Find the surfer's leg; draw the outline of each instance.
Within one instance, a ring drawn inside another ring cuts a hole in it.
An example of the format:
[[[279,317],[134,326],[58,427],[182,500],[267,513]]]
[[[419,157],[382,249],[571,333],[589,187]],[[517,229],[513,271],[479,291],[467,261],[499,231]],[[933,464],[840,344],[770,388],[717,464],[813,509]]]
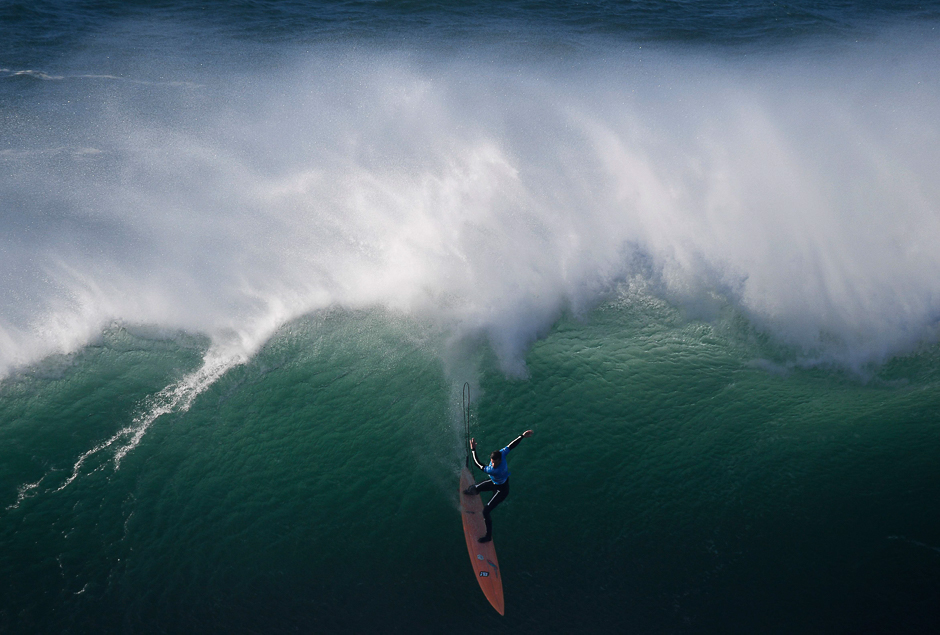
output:
[[[483,514],[484,518],[489,519],[490,514],[495,507],[496,507],[508,497],[508,487],[499,487],[484,507]]]
[[[483,515],[486,529],[486,535],[478,539],[478,542],[487,542],[491,541],[492,537],[492,522],[489,513],[489,509],[486,507],[484,507]]]
[[[509,490],[508,481],[500,485],[495,485],[491,489],[495,489],[495,492],[483,509],[483,516],[485,523],[486,531],[486,535],[478,540],[481,542],[489,542],[492,538],[492,523],[490,515],[493,509],[508,497]]]
[[[478,495],[482,491],[490,491],[494,490],[497,486],[490,480],[485,481],[472,485],[465,490],[463,494],[470,495]]]

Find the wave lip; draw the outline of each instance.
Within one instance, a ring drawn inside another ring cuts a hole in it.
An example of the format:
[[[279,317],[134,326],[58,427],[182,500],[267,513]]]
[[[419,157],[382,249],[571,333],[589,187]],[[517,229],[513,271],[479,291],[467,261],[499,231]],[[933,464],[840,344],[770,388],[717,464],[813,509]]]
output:
[[[638,57],[608,49],[583,55],[570,64],[558,59],[493,60],[470,48],[466,58],[321,49],[276,72],[211,77],[196,91],[170,85],[114,84],[105,107],[53,114],[39,111],[15,131],[20,145],[3,150],[0,192],[18,211],[6,214],[0,262],[17,274],[0,282],[0,372],[82,345],[114,319],[206,333],[218,344],[235,333],[249,356],[281,323],[327,307],[383,306],[429,320],[459,337],[488,335],[508,373],[525,374],[524,351],[563,311],[590,308],[632,276],[645,276],[659,294],[694,311],[716,301],[737,306],[756,327],[801,350],[803,357],[855,366],[876,362],[935,338],[940,306],[940,188],[937,184],[940,107],[934,45],[911,44],[912,36],[885,61],[882,42],[863,50],[765,54],[752,62],[661,50]],[[94,99],[98,94],[90,84],[54,82],[50,94]]]

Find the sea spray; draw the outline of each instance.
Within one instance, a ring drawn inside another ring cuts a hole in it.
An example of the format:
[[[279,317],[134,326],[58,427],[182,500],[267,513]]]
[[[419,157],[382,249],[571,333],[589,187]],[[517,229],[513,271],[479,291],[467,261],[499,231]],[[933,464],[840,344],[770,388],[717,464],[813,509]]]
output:
[[[692,306],[715,294],[738,306],[762,329],[803,351],[803,357],[857,366],[880,361],[934,336],[940,305],[938,238],[937,78],[927,63],[935,49],[913,46],[888,63],[872,51],[824,53],[825,63],[807,69],[802,54],[766,53],[753,61],[656,51],[637,56],[600,48],[569,63],[556,59],[493,63],[471,49],[469,59],[388,53],[368,56],[330,48],[305,54],[271,74],[210,78],[200,87],[152,86],[107,91],[88,81],[43,84],[62,98],[103,101],[101,107],[55,113],[55,135],[45,132],[46,114],[17,124],[18,147],[5,157],[0,189],[20,215],[4,239],[7,260],[21,272],[3,282],[2,369],[22,366],[53,352],[75,350],[113,319],[207,333],[215,339],[235,329],[257,343],[284,321],[330,306],[385,306],[438,321],[458,333],[486,333],[509,373],[524,374],[523,351],[565,310],[591,308],[640,265],[672,300]],[[92,148],[94,152],[47,152],[54,138],[55,148]]]

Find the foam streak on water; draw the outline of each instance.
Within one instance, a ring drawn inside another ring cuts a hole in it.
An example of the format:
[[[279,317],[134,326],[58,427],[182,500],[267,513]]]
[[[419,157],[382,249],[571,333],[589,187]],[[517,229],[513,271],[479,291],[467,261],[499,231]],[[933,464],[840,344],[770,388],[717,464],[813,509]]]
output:
[[[239,352],[227,352],[218,348],[208,351],[201,367],[147,399],[142,406],[142,411],[132,422],[79,456],[74,463],[70,474],[56,489],[51,489],[48,493],[61,492],[83,474],[82,470],[87,461],[105,451],[112,451],[114,471],[119,470],[122,459],[139,444],[143,437],[158,418],[167,414],[187,412],[196,398],[231,368],[246,361],[247,357]],[[24,484],[18,488],[17,500],[6,509],[15,509],[28,497],[38,495],[40,486],[49,474],[36,482]],[[104,468],[104,464],[99,464],[93,471]]]

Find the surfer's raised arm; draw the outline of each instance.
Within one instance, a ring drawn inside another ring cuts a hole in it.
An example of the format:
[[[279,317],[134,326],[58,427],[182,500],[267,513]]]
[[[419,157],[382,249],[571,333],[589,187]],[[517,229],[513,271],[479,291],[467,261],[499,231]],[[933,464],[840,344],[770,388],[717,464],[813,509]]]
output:
[[[524,438],[530,437],[534,434],[533,430],[526,430],[523,434],[519,436],[508,444],[507,447],[509,449],[514,449],[521,441]]]
[[[470,442],[471,456],[478,469],[483,470],[485,469],[485,465],[481,464],[477,457],[476,452],[476,442],[474,438],[470,438]]]

